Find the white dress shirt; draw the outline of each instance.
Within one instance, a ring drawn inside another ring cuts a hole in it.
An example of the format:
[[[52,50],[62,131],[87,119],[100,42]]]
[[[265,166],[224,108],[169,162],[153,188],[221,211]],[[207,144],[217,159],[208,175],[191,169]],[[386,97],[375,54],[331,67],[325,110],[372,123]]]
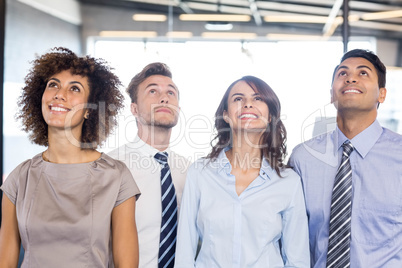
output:
[[[156,268],[158,265],[158,257],[161,221],[161,187],[160,183],[161,165],[154,159],[154,155],[159,151],[153,147],[147,144],[136,135],[134,142],[125,144],[107,154],[112,157],[120,160],[124,162],[130,170],[141,193],[141,197],[136,203],[136,220],[139,242],[139,268]],[[173,183],[175,187],[178,206],[180,209],[180,203],[185,181],[187,169],[190,163],[186,158],[175,153],[168,148],[166,151],[168,154],[168,161],[171,171]]]

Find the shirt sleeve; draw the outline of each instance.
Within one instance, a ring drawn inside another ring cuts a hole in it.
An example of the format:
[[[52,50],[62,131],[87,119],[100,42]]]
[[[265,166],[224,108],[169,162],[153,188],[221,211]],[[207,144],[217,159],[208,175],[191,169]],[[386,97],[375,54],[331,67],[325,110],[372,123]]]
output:
[[[283,259],[286,267],[310,268],[309,246],[308,225],[305,204],[303,192],[300,179],[298,177],[292,200],[289,206],[285,211],[283,215],[283,225],[282,248]]]
[[[301,174],[299,166],[296,160],[297,157],[295,155],[295,151],[293,151],[293,152],[290,156],[289,158],[288,165],[290,167],[300,176],[301,176]]]
[[[20,176],[22,176],[21,172],[25,170],[26,170],[25,165],[28,161],[25,161],[15,168],[8,176],[0,188],[15,206],[16,205],[18,193],[19,185],[19,180]],[[25,173],[25,177],[27,176]]]
[[[137,186],[131,173],[128,169],[125,164],[122,164],[121,173],[122,178],[121,179],[121,183],[118,196],[115,205],[115,207],[119,205],[128,199],[134,196],[138,199],[140,195],[140,192],[138,186]]]
[[[199,188],[197,183],[197,179],[199,172],[193,166],[189,168],[187,175],[181,203],[180,215],[178,228],[177,243],[176,247],[175,268],[184,268],[195,267],[195,259],[199,237],[196,224],[199,206],[200,194]]]

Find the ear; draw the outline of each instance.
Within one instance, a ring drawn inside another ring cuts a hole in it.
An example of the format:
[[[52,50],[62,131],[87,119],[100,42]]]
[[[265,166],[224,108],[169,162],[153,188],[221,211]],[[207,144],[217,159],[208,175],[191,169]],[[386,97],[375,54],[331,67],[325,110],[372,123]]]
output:
[[[333,89],[331,87],[330,92],[330,99],[331,103],[334,103]]]
[[[227,111],[225,111],[227,110],[223,111],[223,120],[227,123],[229,124],[229,119]]]
[[[131,107],[131,112],[136,118],[138,115],[138,107],[137,103],[131,103],[130,109]]]
[[[383,103],[385,100],[387,91],[385,87],[384,88],[380,88],[379,91],[379,96],[378,101],[379,103]]]
[[[84,116],[85,119],[88,119],[89,118],[89,114],[88,110],[86,110]]]

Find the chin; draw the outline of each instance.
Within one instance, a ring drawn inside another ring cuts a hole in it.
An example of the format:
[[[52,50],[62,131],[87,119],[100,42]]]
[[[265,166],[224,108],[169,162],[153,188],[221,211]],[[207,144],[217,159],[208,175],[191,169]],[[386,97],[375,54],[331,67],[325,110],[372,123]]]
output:
[[[178,120],[158,120],[153,122],[153,126],[162,128],[166,128],[168,129],[172,128],[177,125]]]

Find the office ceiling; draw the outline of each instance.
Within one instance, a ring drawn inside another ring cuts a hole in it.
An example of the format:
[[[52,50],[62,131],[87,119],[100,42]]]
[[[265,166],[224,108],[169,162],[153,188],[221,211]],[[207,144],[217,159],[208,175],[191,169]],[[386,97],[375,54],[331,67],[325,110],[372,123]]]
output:
[[[116,8],[132,9],[136,12],[179,16],[183,14],[196,14],[249,15],[250,21],[237,22],[227,21],[227,22],[245,26],[249,29],[255,29],[267,27],[275,28],[276,33],[326,36],[342,36],[343,20],[343,6],[344,0],[227,0],[102,0],[79,0],[80,3],[108,6]],[[380,38],[402,40],[402,0],[348,0],[349,11],[348,22],[350,36],[372,36]]]

